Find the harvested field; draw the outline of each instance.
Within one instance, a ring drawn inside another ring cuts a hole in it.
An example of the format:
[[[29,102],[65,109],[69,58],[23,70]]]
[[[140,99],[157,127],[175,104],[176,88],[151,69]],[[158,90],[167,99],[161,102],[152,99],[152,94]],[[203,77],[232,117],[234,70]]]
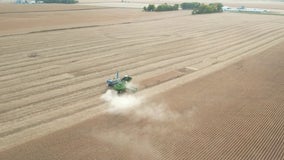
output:
[[[26,31],[22,34],[1,36],[0,39],[0,150],[4,150],[88,119],[105,110],[104,104],[99,98],[105,91],[105,80],[113,76],[116,71],[133,76],[136,83],[144,82],[153,78],[158,81],[157,76],[162,75],[161,84],[173,79],[176,83],[185,82],[190,74],[205,72],[208,68],[228,62],[245,55],[254,55],[280,43],[283,39],[284,31],[284,24],[283,17],[277,16],[233,14],[216,14],[193,16],[183,11],[163,13],[143,13],[139,10],[129,10],[133,17],[127,20],[123,19],[128,17],[127,10],[113,9],[106,9],[113,14],[104,14],[99,10],[92,10],[93,14],[99,13],[97,19],[103,19],[114,18],[109,21],[104,21],[99,24],[87,25],[82,21],[72,23],[71,27],[66,21],[68,27],[54,30],[50,29],[58,24],[51,24],[46,30],[45,25],[34,25],[30,27],[36,32]],[[168,73],[178,73],[182,73],[174,78],[164,77]],[[13,13],[0,15],[2,17],[9,16]],[[12,19],[13,23],[20,24],[16,20]],[[73,14],[64,16],[71,18]],[[45,15],[52,17],[49,12]],[[141,91],[146,93],[148,89]],[[12,29],[17,32],[17,28]],[[121,15],[116,17],[112,15]]]
[[[89,27],[93,27],[103,25],[110,25],[120,23],[124,23],[134,21],[138,19],[143,19],[146,15],[145,13],[134,10],[116,9],[112,9],[104,7],[91,7],[87,6],[73,5],[68,9],[66,5],[60,6],[55,5],[55,8],[49,7],[50,5],[27,6],[20,5],[8,5],[10,7],[6,7],[7,5],[0,4],[0,36],[15,34],[25,34],[31,32],[39,32],[48,30],[65,29],[72,28]],[[1,10],[1,8],[6,8],[6,10]],[[16,6],[16,10],[12,7]],[[155,19],[155,16],[151,17]],[[18,6],[21,8],[17,8]]]
[[[278,45],[267,50],[257,55],[241,61],[213,74],[204,77],[155,96],[134,111],[122,114],[105,113],[80,124],[19,146],[5,152],[0,153],[0,159],[11,160],[51,160],[58,159],[63,160],[92,159],[121,159],[125,160],[148,159],[168,160],[177,159],[278,159],[283,159],[284,140],[283,117],[284,112],[283,103],[284,96],[283,83],[284,78],[283,67],[283,42]],[[143,112],[143,117],[135,111]],[[154,118],[161,116],[158,120]]]

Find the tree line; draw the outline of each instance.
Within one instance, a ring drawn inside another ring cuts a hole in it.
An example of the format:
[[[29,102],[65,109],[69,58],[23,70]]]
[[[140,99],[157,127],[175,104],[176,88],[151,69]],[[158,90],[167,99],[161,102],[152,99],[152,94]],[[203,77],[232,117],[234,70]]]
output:
[[[167,3],[159,5],[156,7],[155,5],[151,4],[146,7],[146,6],[142,9],[145,11],[151,12],[154,11],[158,11],[156,12],[163,11],[171,11],[178,10],[180,6],[182,10],[193,10],[192,13],[193,14],[201,14],[212,13],[223,12],[222,8],[223,6],[223,4],[221,3],[215,3],[205,4],[197,2],[192,2],[190,3],[183,3],[179,5],[180,4],[171,5],[167,4]]]
[[[158,5],[156,8],[156,6],[152,4],[148,5],[148,7],[145,6],[143,9],[145,11],[152,11],[150,12],[154,11],[158,11],[156,12],[163,11],[171,11],[178,10],[179,8],[179,4],[171,5],[170,5],[166,3],[164,4]]]

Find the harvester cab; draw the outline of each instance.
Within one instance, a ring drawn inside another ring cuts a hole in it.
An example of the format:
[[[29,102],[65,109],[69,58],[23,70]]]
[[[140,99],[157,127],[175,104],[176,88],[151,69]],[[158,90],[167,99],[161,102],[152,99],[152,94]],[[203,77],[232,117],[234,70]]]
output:
[[[120,81],[119,74],[119,72],[116,72],[116,76],[112,79],[108,79],[106,82],[108,86],[108,87],[112,87]]]

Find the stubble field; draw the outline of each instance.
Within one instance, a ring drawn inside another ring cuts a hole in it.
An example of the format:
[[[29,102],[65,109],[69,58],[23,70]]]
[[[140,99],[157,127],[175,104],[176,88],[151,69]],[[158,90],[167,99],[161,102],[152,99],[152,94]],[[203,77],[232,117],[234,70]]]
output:
[[[46,25],[42,23],[31,25],[28,30],[15,27],[12,23],[21,24],[12,18],[11,28],[1,33],[0,43],[0,151],[4,150],[58,130],[84,121],[105,110],[104,102],[99,97],[106,91],[105,80],[112,77],[116,71],[133,76],[135,84],[139,84],[139,91],[147,93],[157,86],[171,80],[177,83],[185,80],[181,78],[197,72],[206,72],[208,68],[228,62],[245,55],[254,55],[282,42],[284,35],[284,22],[282,16],[234,14],[227,13],[193,16],[188,12],[182,11],[163,13],[141,13],[141,10],[113,9],[105,9],[86,11],[63,12],[65,19],[72,19],[72,14],[83,14],[91,18],[74,20],[64,27],[64,23],[60,21]],[[13,16],[18,13],[0,14],[0,17]],[[53,17],[48,13],[40,13],[40,17]],[[12,30],[18,34],[11,35]],[[127,11],[132,14],[130,19]],[[56,26],[60,22],[60,27]]]

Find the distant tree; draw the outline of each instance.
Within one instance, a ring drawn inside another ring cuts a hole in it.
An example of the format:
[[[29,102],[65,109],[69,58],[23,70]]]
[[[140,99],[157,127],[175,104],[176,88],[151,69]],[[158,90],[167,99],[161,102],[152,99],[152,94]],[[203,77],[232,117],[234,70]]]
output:
[[[221,3],[210,3],[209,5],[212,9],[213,7],[215,11],[218,12],[223,12],[222,8],[223,6],[223,4]]]
[[[178,10],[179,8],[179,4],[172,5],[168,5],[167,3],[163,4],[162,4],[157,7],[155,11],[169,11]]]
[[[204,4],[202,4],[197,8],[195,8],[192,12],[192,14],[201,14],[210,13],[223,12],[222,8],[223,6],[223,4],[219,3],[212,3],[208,5]]]
[[[199,7],[200,5],[200,3],[198,2],[192,2],[190,3],[183,3],[180,5],[183,10],[191,10]]]
[[[147,11],[147,7],[145,5],[143,8],[144,11]]]
[[[148,7],[144,6],[146,7],[143,7],[143,10],[146,11],[159,11],[157,12],[162,11],[169,11],[178,10],[179,8],[179,4],[172,5],[168,5],[167,3],[163,4],[162,4],[156,7],[154,6],[156,5],[148,5]]]
[[[178,10],[179,8],[179,4],[175,4],[173,7],[173,10]]]
[[[149,7],[144,6],[143,10],[146,11],[155,11],[156,8],[155,5],[151,4],[149,5],[147,6]]]
[[[224,7],[222,3],[217,3],[217,8],[218,12],[223,12],[223,9],[222,8]]]

